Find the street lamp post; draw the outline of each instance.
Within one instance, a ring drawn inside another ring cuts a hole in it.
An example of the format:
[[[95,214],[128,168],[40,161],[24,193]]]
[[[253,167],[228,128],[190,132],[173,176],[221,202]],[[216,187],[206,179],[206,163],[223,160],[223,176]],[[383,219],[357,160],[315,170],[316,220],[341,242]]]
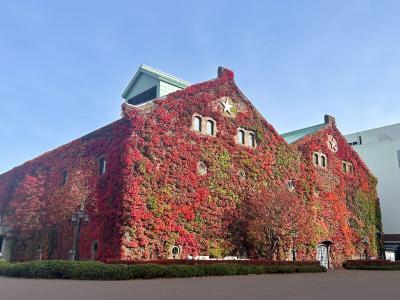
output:
[[[292,230],[294,231],[291,231],[290,235],[292,238],[292,261],[296,261],[296,255],[295,240],[298,236],[298,234],[296,230]]]
[[[367,236],[365,236],[362,240],[361,242],[364,244],[364,255],[365,259],[368,259],[368,253],[367,248],[369,241],[369,237]]]
[[[42,259],[42,253],[43,253],[42,249],[37,249],[36,251],[37,255],[36,256],[36,260],[41,261]]]
[[[87,223],[89,222],[89,216],[84,211],[82,206],[78,211],[73,214],[71,218],[71,223],[73,224],[74,228],[73,245],[71,250],[70,251],[70,260],[79,260],[79,249],[80,229],[83,224],[82,223],[82,222]]]

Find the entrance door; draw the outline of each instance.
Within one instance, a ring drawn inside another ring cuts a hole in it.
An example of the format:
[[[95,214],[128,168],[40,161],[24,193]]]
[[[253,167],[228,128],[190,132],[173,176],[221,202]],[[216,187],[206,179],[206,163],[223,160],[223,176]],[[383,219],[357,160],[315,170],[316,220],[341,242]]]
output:
[[[316,258],[319,262],[320,261],[321,266],[323,266],[327,268],[328,270],[329,264],[328,251],[328,247],[325,245],[322,244],[317,246],[317,254]]]

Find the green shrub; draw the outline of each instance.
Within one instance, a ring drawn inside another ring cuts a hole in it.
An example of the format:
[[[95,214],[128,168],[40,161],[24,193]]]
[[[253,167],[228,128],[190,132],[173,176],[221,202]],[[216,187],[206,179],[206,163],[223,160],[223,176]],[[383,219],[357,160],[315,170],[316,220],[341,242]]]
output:
[[[95,261],[55,261],[42,261],[14,263],[0,263],[0,275],[13,277],[34,278],[61,279],[102,280],[150,279],[155,278],[181,278],[190,277],[213,276],[243,275],[254,274],[281,273],[306,272],[323,272],[327,269],[318,265],[256,265],[236,264],[232,263],[226,264],[222,263],[214,264],[173,265],[147,264],[130,265],[126,264],[107,264]]]
[[[393,262],[385,260],[348,260],[343,263],[343,267],[347,269],[354,270],[400,270],[400,262],[398,261]]]

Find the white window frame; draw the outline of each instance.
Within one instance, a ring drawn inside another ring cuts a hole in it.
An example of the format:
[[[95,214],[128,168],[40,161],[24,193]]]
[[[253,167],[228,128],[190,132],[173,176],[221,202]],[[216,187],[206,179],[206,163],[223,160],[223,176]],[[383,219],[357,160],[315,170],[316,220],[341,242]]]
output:
[[[246,133],[244,129],[240,128],[237,131],[237,143],[241,145],[245,145],[246,143]]]
[[[203,135],[212,136],[216,136],[217,132],[217,125],[216,121],[212,118],[208,117],[203,117],[202,115],[195,113],[192,117],[192,124],[191,129],[195,132]],[[211,133],[208,133],[208,124],[212,123],[213,129]],[[197,120],[200,120],[200,132],[197,128],[196,124]]]
[[[242,127],[238,127],[240,128],[237,128],[237,131],[235,139],[236,144],[246,146],[250,148],[256,148],[257,146],[257,144],[255,132],[248,130]],[[240,134],[242,131],[244,135],[243,138],[243,144]],[[253,136],[253,140],[254,144],[252,146],[250,136]]]
[[[355,171],[354,170],[353,164],[347,161],[342,161],[342,172],[346,174],[351,174]]]
[[[328,165],[328,160],[327,155],[322,152],[313,152],[312,157],[312,159],[313,165],[323,169],[327,169]],[[316,162],[315,163],[315,158],[318,157],[318,161]],[[325,166],[323,165],[323,161],[325,162]]]
[[[215,121],[209,118],[208,118],[206,122],[206,134],[208,135],[215,136]],[[211,127],[209,129],[209,126],[211,123]]]
[[[192,119],[192,129],[197,132],[201,133],[202,132],[202,128],[203,118],[199,115],[194,115]],[[197,130],[197,125],[199,125],[199,127]],[[199,122],[199,124],[196,123]]]

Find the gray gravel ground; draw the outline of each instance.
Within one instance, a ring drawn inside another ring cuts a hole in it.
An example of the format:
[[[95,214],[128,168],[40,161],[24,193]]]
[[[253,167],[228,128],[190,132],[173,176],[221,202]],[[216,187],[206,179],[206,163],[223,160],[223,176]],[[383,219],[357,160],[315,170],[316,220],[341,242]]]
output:
[[[400,271],[352,271],[336,270],[325,273],[305,274],[276,274],[270,275],[196,278],[178,279],[139,280],[119,281],[87,281],[65,280],[19,279],[0,277],[0,300],[33,300],[37,299],[44,300],[71,299],[78,300],[82,299],[87,300],[94,299],[98,300],[107,299],[117,300],[122,299],[228,299],[305,299],[309,300],[316,299],[322,300],[367,299],[381,300],[390,299],[396,300],[400,298]]]

